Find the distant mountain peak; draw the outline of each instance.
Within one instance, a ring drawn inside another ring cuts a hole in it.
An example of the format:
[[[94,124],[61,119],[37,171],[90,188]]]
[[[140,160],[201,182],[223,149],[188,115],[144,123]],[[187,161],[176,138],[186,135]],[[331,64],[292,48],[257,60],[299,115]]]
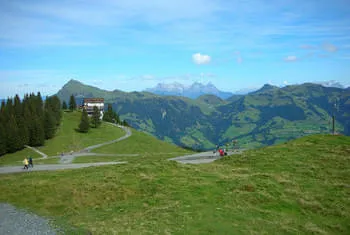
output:
[[[263,87],[262,87],[254,92],[251,93],[257,93],[264,92],[276,89],[279,89],[279,87],[269,84],[264,84]]]
[[[232,94],[231,92],[227,92],[221,91],[215,87],[214,83],[208,82],[206,85],[200,82],[196,81],[191,85],[187,86],[183,84],[176,82],[165,84],[167,83],[159,83],[153,88],[149,88],[145,90],[145,91],[160,95],[182,96],[190,98],[195,99],[202,95],[209,94],[215,95],[222,99],[225,99],[231,96]]]
[[[328,80],[330,81],[316,82],[314,83],[319,84],[325,87],[332,87],[339,88],[343,89],[347,87],[345,86],[338,81],[334,80]]]

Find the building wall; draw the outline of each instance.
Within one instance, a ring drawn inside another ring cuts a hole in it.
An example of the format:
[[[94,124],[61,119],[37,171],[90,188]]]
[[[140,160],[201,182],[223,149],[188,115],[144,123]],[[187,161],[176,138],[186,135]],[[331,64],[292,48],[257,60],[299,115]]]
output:
[[[92,107],[96,106],[100,109],[103,109],[104,107],[104,103],[84,103],[84,106],[88,108],[91,108],[89,107],[94,108]]]

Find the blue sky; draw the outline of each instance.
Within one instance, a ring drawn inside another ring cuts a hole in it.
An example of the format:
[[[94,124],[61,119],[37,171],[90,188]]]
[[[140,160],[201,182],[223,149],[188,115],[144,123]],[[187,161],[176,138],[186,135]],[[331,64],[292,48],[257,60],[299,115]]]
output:
[[[127,91],[140,90],[155,86],[158,82],[168,83],[177,82],[188,84],[198,81],[206,83],[210,81],[220,89],[227,91],[233,91],[245,88],[259,87],[266,83],[277,85],[336,80],[345,85],[350,86],[350,0],[285,0],[281,1],[239,0],[129,0],[75,1],[71,0],[53,1],[1,0],[0,5],[0,97],[12,96],[16,93],[21,95],[26,92],[40,92],[45,95],[55,94],[67,81],[73,78],[87,84],[110,90],[119,89]]]

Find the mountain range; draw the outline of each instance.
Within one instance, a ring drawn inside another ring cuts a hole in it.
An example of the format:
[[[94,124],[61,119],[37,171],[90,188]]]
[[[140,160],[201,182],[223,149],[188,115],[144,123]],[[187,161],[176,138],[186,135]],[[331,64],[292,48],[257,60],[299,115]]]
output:
[[[179,83],[176,82],[172,83],[168,83],[170,84],[162,83],[158,83],[157,86],[153,88],[149,88],[144,91],[149,92],[159,95],[174,96],[181,96],[190,98],[195,99],[202,95],[209,94],[215,95],[222,99],[226,99],[232,96],[233,94],[234,93],[221,91],[217,88],[211,83],[210,82],[206,84],[207,85],[197,82],[196,82],[189,86]]]
[[[73,94],[76,98],[78,103],[85,97],[100,97],[105,99],[105,103],[113,103],[113,109],[134,128],[148,133],[168,142],[174,143],[178,145],[201,149],[211,149],[217,144],[222,144],[237,140],[240,146],[246,148],[252,148],[279,143],[305,135],[313,133],[329,133],[331,129],[331,117],[334,112],[336,116],[336,131],[348,135],[350,134],[350,88],[345,89],[332,87],[325,87],[321,85],[309,83],[286,86],[282,88],[266,84],[260,89],[245,95],[233,95],[226,99],[210,94],[202,95],[195,99],[179,96],[162,96],[146,92],[124,92],[119,90],[109,91],[86,85],[76,80],[71,80],[61,88],[57,94],[61,100],[69,101],[69,97]]]

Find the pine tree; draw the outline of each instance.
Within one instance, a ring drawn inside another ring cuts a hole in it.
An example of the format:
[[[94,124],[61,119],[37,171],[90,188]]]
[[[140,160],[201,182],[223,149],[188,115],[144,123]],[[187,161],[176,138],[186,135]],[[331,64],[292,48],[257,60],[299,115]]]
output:
[[[121,123],[119,115],[115,112],[113,112],[113,118],[115,121],[115,123],[120,124]]]
[[[67,108],[67,104],[66,101],[63,101],[62,105],[62,109],[65,110],[67,110],[68,106]]]
[[[5,129],[3,123],[0,123],[0,156],[6,154],[7,152],[7,138]]]
[[[45,140],[45,132],[43,122],[40,117],[34,117],[32,121],[32,129],[29,131],[31,132],[30,135],[31,137],[30,142],[30,146],[41,146],[44,144]]]
[[[72,94],[70,97],[69,106],[70,111],[72,111],[76,109],[76,103],[75,98]]]
[[[7,152],[11,153],[16,151],[22,148],[21,141],[19,137],[18,128],[15,118],[12,114],[6,126],[7,140]]]
[[[109,104],[108,105],[107,111],[103,114],[103,121],[114,123],[116,123],[120,124],[120,120],[119,115],[115,112],[113,111],[112,106],[113,105]]]
[[[44,105],[40,92],[39,93],[38,91],[37,96],[35,96],[35,101],[36,115],[37,115],[41,118],[42,118],[44,114],[43,109],[44,111]]]
[[[14,106],[13,104],[14,113],[17,124],[18,124],[20,120],[23,115],[23,111],[22,104],[18,95],[16,95],[14,99]]]
[[[109,104],[108,105],[107,111],[104,113],[103,117],[103,121],[109,122],[113,122],[113,113],[112,106],[113,105]]]
[[[125,121],[127,120],[123,120],[122,125],[128,127],[129,127],[129,124]]]
[[[45,135],[45,139],[49,139],[53,138],[56,131],[56,120],[54,115],[51,109],[48,109],[44,111],[44,125]]]
[[[17,125],[19,129],[18,131],[19,137],[21,144],[21,146],[28,145],[29,143],[29,133],[27,123],[24,117],[22,116],[21,116],[18,121]]]
[[[52,100],[52,110],[54,114],[56,121],[56,125],[58,126],[61,122],[62,117],[61,102],[57,95],[55,95],[49,98],[53,99]]]
[[[45,110],[51,110],[53,117],[54,115],[55,121],[55,125],[57,126],[60,124],[62,115],[61,108],[61,104],[59,98],[56,96],[50,96],[52,97],[48,97],[45,102]]]
[[[81,120],[81,121],[79,125],[78,129],[80,132],[87,133],[89,130],[90,126],[88,114],[86,110],[84,108],[82,113]]]
[[[101,125],[101,114],[97,106],[94,106],[93,109],[92,117],[91,118],[91,122],[94,128],[96,128]]]

